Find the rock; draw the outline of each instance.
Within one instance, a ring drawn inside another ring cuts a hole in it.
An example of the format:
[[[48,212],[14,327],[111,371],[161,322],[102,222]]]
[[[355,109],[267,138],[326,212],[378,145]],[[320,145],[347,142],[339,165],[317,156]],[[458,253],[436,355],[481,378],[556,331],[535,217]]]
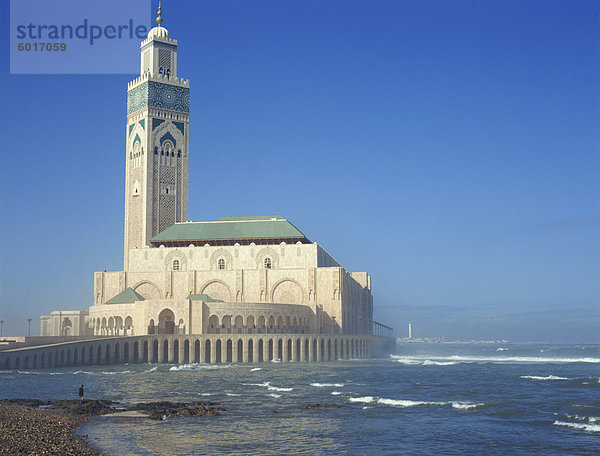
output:
[[[308,404],[302,408],[306,409],[317,409],[321,407],[320,404],[316,403],[317,404]]]
[[[316,404],[307,404],[307,405],[302,408],[304,409],[317,409],[321,408],[321,405],[318,403],[314,403]],[[343,406],[339,404],[337,404],[329,403],[325,403],[324,402],[323,407],[332,408],[339,408]]]

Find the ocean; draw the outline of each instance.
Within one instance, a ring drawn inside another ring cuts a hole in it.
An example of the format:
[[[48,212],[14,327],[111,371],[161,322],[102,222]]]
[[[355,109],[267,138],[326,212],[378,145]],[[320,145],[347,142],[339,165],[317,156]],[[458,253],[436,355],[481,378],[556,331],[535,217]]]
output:
[[[425,344],[399,344],[395,353],[384,359],[370,360],[349,360],[326,363],[282,363],[206,365],[133,364],[29,371],[0,371],[0,398],[76,399],[79,384],[85,384],[87,398],[108,399],[128,404],[144,401],[177,401],[210,400],[221,404],[228,410],[218,417],[179,417],[156,421],[139,418],[96,417],[79,428],[94,446],[112,455],[567,455],[600,455],[600,345],[448,344]],[[305,409],[305,405],[317,403],[342,406]]]

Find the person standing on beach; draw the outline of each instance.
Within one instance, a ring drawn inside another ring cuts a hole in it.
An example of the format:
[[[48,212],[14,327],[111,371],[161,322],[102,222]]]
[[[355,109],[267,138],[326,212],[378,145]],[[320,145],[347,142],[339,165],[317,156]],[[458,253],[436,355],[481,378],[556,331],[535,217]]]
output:
[[[79,389],[79,394],[80,400],[79,404],[83,404],[82,403],[84,399],[84,385],[81,385]]]

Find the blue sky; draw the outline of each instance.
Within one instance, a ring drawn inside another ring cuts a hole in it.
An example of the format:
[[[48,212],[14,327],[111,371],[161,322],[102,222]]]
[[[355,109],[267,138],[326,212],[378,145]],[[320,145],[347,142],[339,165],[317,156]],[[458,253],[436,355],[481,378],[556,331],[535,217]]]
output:
[[[468,339],[507,339],[517,341],[600,342],[600,140],[599,121],[600,5],[594,1],[435,1],[365,0],[241,1],[164,1],[164,25],[179,44],[178,75],[191,80],[190,198],[189,219],[199,222],[227,215],[279,213],[286,217],[352,271],[367,270],[372,276],[376,318],[404,336],[407,323],[413,321],[413,335]],[[92,302],[92,272],[122,268],[126,83],[136,75],[9,75],[8,30],[4,29],[0,75],[3,103],[0,120],[3,155],[0,171],[0,319],[5,320],[4,335],[24,334],[30,317],[37,334],[39,315],[55,309],[86,309]]]

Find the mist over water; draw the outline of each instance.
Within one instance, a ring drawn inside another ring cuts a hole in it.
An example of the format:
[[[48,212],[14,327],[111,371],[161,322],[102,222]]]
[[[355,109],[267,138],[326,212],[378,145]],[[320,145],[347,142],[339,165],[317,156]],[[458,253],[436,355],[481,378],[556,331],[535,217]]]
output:
[[[306,455],[489,454],[589,455],[600,451],[600,345],[491,345],[403,344],[387,359],[367,361],[340,361],[332,363],[266,363],[258,365],[136,365],[71,368],[35,371],[0,371],[0,397],[75,398],[78,386],[84,382],[89,398],[103,398],[128,403],[163,400],[176,401],[209,400],[223,404],[227,410],[223,416],[209,418],[181,417],[159,421],[98,417],[80,428],[93,444],[110,454],[129,455],[223,455],[227,454]],[[337,404],[341,408],[302,409],[308,403]]]

